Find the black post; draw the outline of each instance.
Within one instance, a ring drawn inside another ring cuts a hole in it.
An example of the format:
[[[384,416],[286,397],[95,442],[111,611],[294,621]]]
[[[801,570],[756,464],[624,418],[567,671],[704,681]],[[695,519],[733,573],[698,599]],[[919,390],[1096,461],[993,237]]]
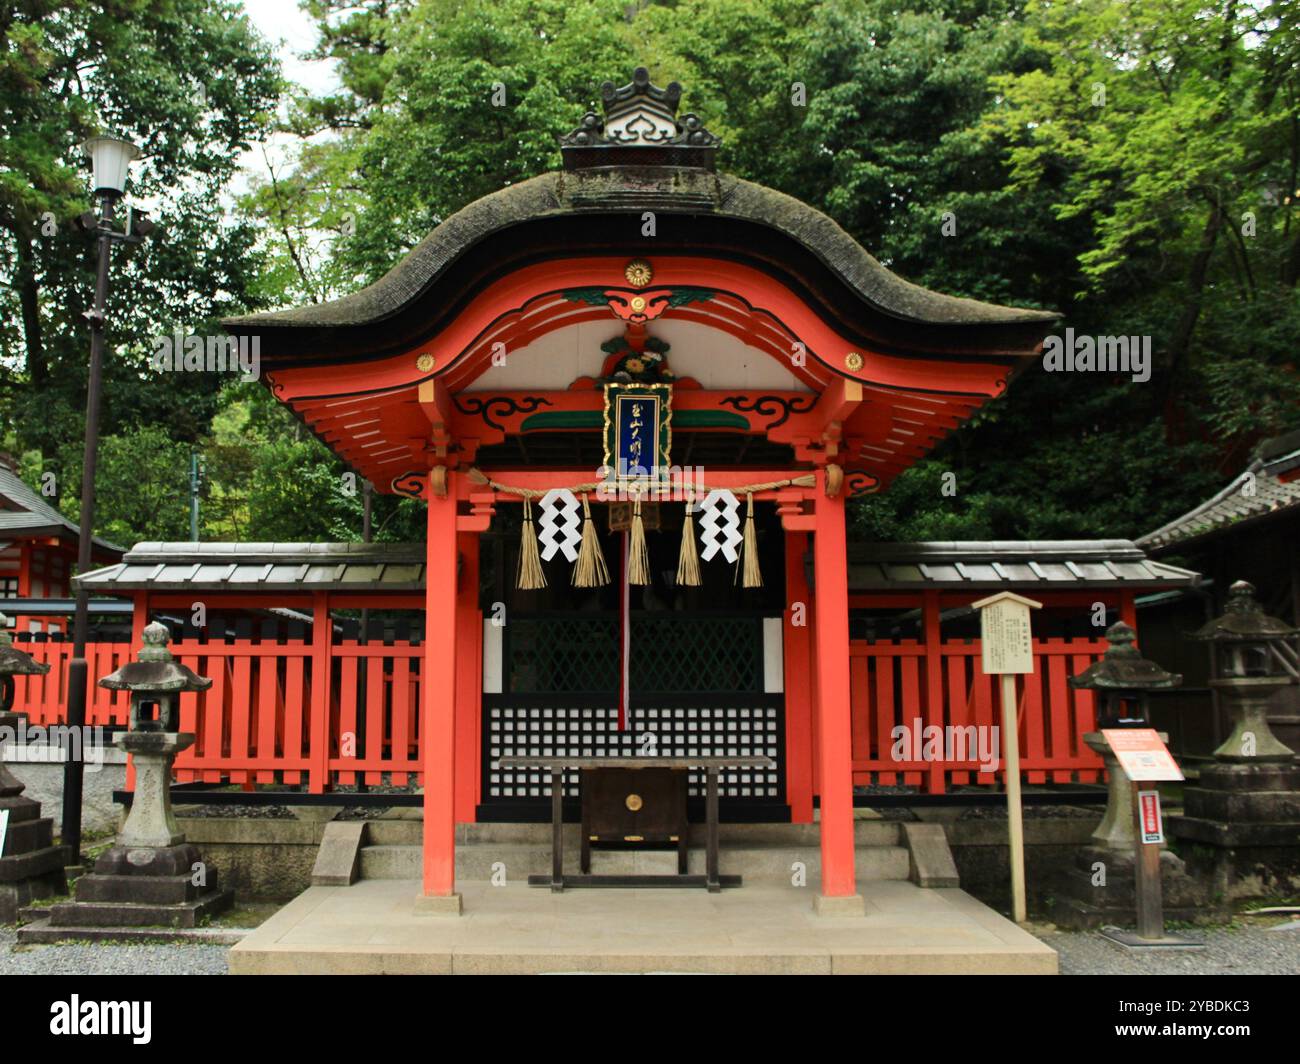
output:
[[[108,288],[114,198],[103,194],[97,230],[98,264],[93,309],[87,316],[92,330],[88,380],[85,436],[79,530],[78,574],[83,575],[91,569],[95,502],[95,489],[102,376],[104,315]],[[88,672],[87,655],[89,594],[87,588],[79,583],[75,598],[73,655],[69,663],[67,724],[70,730],[85,727]],[[69,863],[80,863],[83,780],[82,743],[74,740],[66,750],[61,835]]]

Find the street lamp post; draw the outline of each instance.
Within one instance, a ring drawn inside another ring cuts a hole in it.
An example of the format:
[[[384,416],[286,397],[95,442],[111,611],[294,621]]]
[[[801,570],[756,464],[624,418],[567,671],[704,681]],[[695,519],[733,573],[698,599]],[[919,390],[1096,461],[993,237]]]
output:
[[[98,444],[106,298],[108,290],[110,255],[112,243],[138,243],[154,226],[128,209],[124,231],[114,229],[114,206],[125,190],[129,164],[140,154],[133,143],[103,135],[89,139],[83,146],[92,159],[94,195],[99,199],[99,212],[89,211],[79,219],[81,227],[98,242],[98,266],[93,307],[84,315],[91,328],[91,339],[79,527],[78,574],[84,574],[91,569],[95,507],[95,481]],[[73,654],[69,664],[67,726],[78,729],[85,727],[88,671],[87,656],[89,591],[79,583],[75,598]],[[61,835],[69,862],[78,863],[80,858],[83,775],[83,743],[70,743],[65,763]]]

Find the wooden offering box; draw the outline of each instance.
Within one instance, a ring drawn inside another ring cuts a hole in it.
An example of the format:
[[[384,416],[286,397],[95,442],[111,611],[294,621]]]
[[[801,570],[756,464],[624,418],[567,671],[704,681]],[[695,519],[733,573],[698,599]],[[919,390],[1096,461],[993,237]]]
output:
[[[687,772],[681,769],[602,767],[582,769],[580,790],[582,798],[581,871],[590,874],[590,856],[592,843],[618,843],[656,845],[673,844],[677,849],[679,875],[687,872],[688,823],[687,816]]]

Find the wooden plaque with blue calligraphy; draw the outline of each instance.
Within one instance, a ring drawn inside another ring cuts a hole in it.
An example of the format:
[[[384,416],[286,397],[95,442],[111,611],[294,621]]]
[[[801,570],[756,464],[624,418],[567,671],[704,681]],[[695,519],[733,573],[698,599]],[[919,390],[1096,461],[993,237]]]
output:
[[[605,465],[617,479],[652,479],[667,476],[670,463],[672,386],[668,384],[642,384],[611,382],[604,385]]]

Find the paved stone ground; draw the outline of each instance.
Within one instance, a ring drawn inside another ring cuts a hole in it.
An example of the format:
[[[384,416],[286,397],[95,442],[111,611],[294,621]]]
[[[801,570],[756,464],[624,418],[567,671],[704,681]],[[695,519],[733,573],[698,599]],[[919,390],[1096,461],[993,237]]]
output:
[[[1123,949],[1094,933],[1068,933],[1037,930],[1035,935],[1061,955],[1061,974],[1300,974],[1300,921],[1284,929],[1240,928],[1203,931],[1208,949],[1192,953],[1155,952],[1139,955]],[[0,927],[0,975],[25,974],[125,974],[216,975],[227,973],[227,948],[222,946],[73,944],[16,948],[14,930]]]

